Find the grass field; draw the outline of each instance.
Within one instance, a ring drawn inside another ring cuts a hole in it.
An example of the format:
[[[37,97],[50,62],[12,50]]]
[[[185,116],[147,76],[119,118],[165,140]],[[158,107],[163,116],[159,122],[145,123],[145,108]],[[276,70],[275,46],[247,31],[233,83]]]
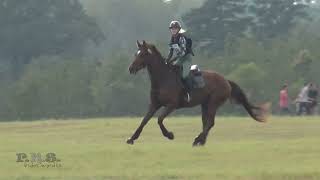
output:
[[[52,179],[83,180],[90,179],[140,180],[195,179],[200,180],[204,179],[217,180],[268,180],[272,179],[297,180],[320,180],[320,118],[296,118],[272,117],[267,124],[258,123],[248,118],[228,118],[218,117],[216,126],[208,138],[207,146],[199,148],[192,148],[193,139],[199,133],[201,125],[199,117],[167,118],[166,127],[175,133],[175,141],[170,141],[162,136],[155,119],[151,120],[144,130],[140,138],[133,146],[125,144],[125,140],[130,136],[140,122],[140,118],[126,118],[55,121],[55,120],[27,122],[0,123],[0,179],[39,180]],[[60,160],[59,164],[63,167],[24,167],[24,163],[17,163],[16,153],[30,153],[37,152],[44,154],[53,151]]]

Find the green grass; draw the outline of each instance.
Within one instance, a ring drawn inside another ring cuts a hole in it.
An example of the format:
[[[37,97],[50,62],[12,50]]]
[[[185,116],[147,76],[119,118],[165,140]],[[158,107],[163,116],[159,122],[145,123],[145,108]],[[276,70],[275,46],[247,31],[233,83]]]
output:
[[[201,130],[201,121],[199,117],[180,117],[178,118],[169,118],[165,121],[167,128],[175,133],[175,141],[170,141],[163,137],[155,119],[151,120],[144,130],[140,138],[133,146],[125,144],[125,140],[130,136],[140,122],[140,118],[118,118],[58,121],[54,120],[31,122],[0,123],[0,179],[39,180],[50,179],[85,180],[98,179],[127,180],[152,180],[193,179],[200,180],[204,179],[213,180],[268,180],[272,179],[291,180],[320,180],[320,118],[305,118],[273,117],[265,124],[258,123],[248,118],[229,118],[217,117],[216,126],[208,137],[207,146],[199,148],[192,148],[193,139]],[[54,152],[61,161],[62,168],[25,168],[23,163],[16,163],[16,154],[20,152],[39,152],[43,153]]]

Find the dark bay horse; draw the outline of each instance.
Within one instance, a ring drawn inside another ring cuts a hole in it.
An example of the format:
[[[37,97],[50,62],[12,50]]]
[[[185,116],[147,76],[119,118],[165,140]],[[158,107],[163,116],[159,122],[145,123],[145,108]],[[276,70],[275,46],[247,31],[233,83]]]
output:
[[[253,119],[259,122],[265,122],[266,118],[267,108],[263,106],[256,106],[251,104],[242,90],[236,83],[227,80],[222,76],[215,72],[209,71],[204,71],[202,72],[206,85],[204,88],[192,90],[191,95],[192,99],[190,102],[186,102],[183,97],[184,94],[180,78],[178,74],[171,66],[166,64],[165,60],[155,46],[144,41],[142,44],[137,40],[138,51],[135,55],[135,59],[129,68],[130,74],[135,74],[142,69],[147,68],[151,82],[150,103],[148,111],[140,125],[136,130],[132,137],[127,140],[127,144],[133,144],[135,140],[139,137],[144,127],[157,111],[162,107],[165,107],[158,118],[158,123],[164,136],[171,140],[174,139],[174,134],[166,129],[163,123],[164,119],[172,112],[177,109],[201,105],[202,111],[202,131],[195,139],[193,143],[194,146],[203,145],[206,143],[207,136],[210,130],[215,125],[215,117],[217,110],[227,99],[231,99],[232,101],[242,105]]]

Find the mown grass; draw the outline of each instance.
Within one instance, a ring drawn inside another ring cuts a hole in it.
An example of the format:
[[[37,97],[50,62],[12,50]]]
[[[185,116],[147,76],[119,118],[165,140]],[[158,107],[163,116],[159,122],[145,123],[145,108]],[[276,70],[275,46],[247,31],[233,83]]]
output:
[[[167,118],[166,123],[167,128],[174,132],[176,137],[174,141],[170,141],[163,137],[155,120],[151,120],[144,130],[140,138],[133,146],[125,144],[125,140],[130,136],[140,122],[140,118],[115,118],[59,121],[53,120],[26,122],[0,123],[0,179],[38,180],[51,179],[65,179],[84,180],[89,179],[138,180],[146,179],[165,180],[170,179],[247,180],[268,180],[272,179],[297,180],[320,180],[320,118],[309,118],[271,117],[268,123],[262,124],[247,118],[228,117],[230,118],[217,117],[216,126],[210,135],[206,147],[192,148],[193,139],[201,130],[201,121],[199,117],[179,117],[177,118]],[[44,154],[48,152],[54,152],[61,161],[62,168],[26,168],[23,163],[17,163],[16,153],[20,152],[26,153],[37,152]]]

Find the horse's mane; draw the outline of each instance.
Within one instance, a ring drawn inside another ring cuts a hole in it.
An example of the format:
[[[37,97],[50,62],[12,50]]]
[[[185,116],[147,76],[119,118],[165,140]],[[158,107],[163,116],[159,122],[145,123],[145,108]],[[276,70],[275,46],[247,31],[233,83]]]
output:
[[[148,44],[148,47],[152,52],[153,53],[157,56],[159,56],[161,59],[162,60],[164,61],[164,58],[160,52],[156,47],[154,44]]]

